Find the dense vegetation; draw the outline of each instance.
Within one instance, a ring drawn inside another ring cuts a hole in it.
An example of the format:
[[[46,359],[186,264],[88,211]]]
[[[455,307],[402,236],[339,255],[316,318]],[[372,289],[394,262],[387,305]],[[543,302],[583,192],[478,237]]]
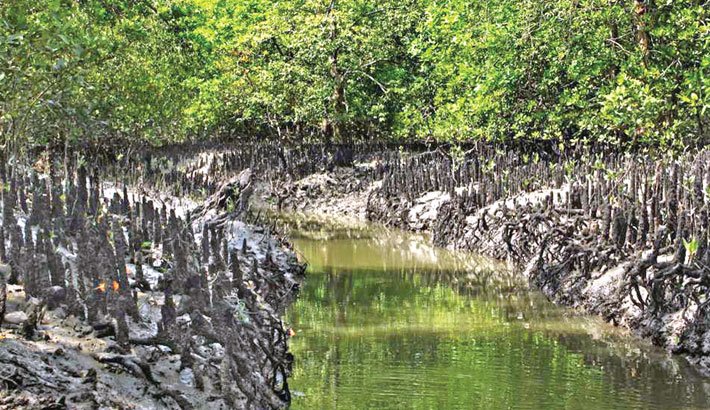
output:
[[[498,0],[473,2],[461,0],[288,0],[17,0],[0,3],[0,142],[5,148],[73,142],[111,144],[133,141],[160,143],[216,136],[228,136],[340,142],[378,138],[456,140],[521,138],[639,143],[676,147],[708,141],[710,45],[706,2],[697,0],[659,1],[625,0]]]

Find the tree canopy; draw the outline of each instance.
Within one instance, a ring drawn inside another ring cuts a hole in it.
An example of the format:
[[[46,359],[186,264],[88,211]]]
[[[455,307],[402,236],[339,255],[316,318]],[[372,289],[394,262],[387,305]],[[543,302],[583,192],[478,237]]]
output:
[[[116,0],[18,0],[0,4],[0,133],[3,146],[75,143],[107,144],[129,141],[157,144],[188,139],[225,137],[340,142],[400,139],[451,141],[537,139],[678,147],[708,141],[709,46],[707,4],[701,1],[583,0],[502,0],[480,1],[448,0]]]

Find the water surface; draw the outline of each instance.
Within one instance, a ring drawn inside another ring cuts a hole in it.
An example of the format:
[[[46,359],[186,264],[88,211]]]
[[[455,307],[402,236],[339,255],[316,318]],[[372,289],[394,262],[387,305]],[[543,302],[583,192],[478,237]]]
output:
[[[293,234],[295,249],[310,263],[306,284],[286,318],[297,333],[290,343],[296,360],[290,386],[294,394],[292,409],[710,409],[710,380],[701,377],[683,361],[594,318],[552,305],[540,293],[528,291],[521,278],[503,267],[481,258],[434,249],[416,236],[374,228],[350,230],[303,226]]]

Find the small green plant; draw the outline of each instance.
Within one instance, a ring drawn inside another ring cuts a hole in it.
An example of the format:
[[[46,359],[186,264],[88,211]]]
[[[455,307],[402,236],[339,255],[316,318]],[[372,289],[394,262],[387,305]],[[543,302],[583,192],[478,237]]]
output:
[[[494,160],[493,159],[489,159],[491,160],[488,160],[483,164],[482,169],[484,173],[492,173],[494,169],[496,164]]]
[[[529,191],[531,186],[532,186],[532,179],[528,178],[524,178],[522,182],[522,189],[525,191]]]
[[[232,213],[236,211],[236,204],[233,198],[232,199],[231,197],[227,199],[226,207],[226,211],[229,213]]]
[[[695,182],[695,175],[691,175],[684,178],[683,179],[683,184],[686,190],[691,191],[693,190]]]
[[[593,169],[602,171],[606,171],[606,169],[605,165],[601,159],[596,159],[592,167]]]
[[[606,170],[605,175],[606,180],[608,181],[612,181],[617,180],[620,174],[618,171],[608,170]]]
[[[225,299],[229,307],[234,318],[240,322],[245,323],[250,323],[250,317],[246,306],[243,300],[238,297],[236,293],[232,292],[232,293],[226,296]]]
[[[699,241],[695,238],[693,238],[689,241],[685,241],[687,240],[683,239],[683,245],[687,253],[689,262],[692,262],[699,249]]]
[[[449,151],[454,167],[457,167],[464,163],[465,157],[465,153],[461,147],[462,146],[456,145],[452,145]]]
[[[571,177],[574,171],[576,164],[576,160],[569,160],[564,163],[565,176]]]

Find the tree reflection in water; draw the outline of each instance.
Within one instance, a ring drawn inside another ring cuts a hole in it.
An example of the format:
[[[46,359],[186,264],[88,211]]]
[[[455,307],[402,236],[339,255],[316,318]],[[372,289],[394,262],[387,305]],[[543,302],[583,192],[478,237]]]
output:
[[[306,284],[287,318],[298,334],[290,343],[296,359],[291,388],[304,394],[294,399],[293,408],[577,408],[584,409],[643,408],[705,408],[710,401],[710,383],[683,362],[597,319],[554,306],[538,293],[527,290],[526,279],[502,265],[477,257],[433,248],[417,236],[375,228],[329,230],[318,225],[315,229],[291,232],[295,248],[310,265]]]

